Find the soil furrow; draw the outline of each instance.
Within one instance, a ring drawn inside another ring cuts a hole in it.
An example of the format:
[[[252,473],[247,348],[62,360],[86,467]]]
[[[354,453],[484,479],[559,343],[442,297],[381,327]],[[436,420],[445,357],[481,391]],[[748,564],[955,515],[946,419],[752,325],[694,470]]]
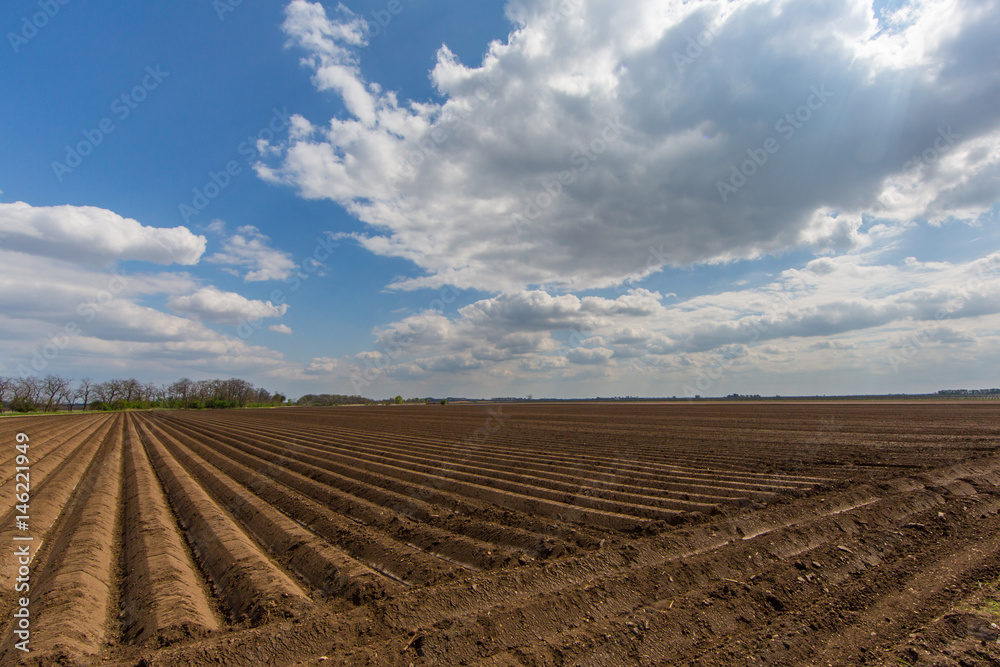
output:
[[[328,486],[346,495],[344,500],[358,499],[364,502],[355,509],[346,508],[338,511],[371,525],[378,525],[386,507],[403,517],[477,540],[530,551],[538,555],[564,550],[561,540],[571,539],[583,545],[596,545],[598,540],[555,522],[546,525],[520,515],[500,514],[497,521],[484,521],[481,517],[493,515],[486,504],[430,488],[394,482],[386,478],[371,475],[361,480],[339,474],[340,467],[329,464],[319,457],[312,457],[305,462],[291,456],[289,449],[256,441],[238,440],[217,432],[211,437],[214,441],[271,464],[269,468],[286,469]],[[517,527],[521,522],[548,534],[543,535]],[[382,488],[380,482],[393,488]]]
[[[40,665],[59,664],[98,654],[108,636],[108,619],[118,599],[114,589],[115,547],[119,501],[121,496],[122,440],[122,417],[116,417],[99,450],[89,465],[58,526],[59,534],[55,536],[43,562],[35,567],[36,592],[32,593],[34,623],[31,641],[31,662]],[[15,639],[11,634],[4,643],[4,653],[0,660],[9,660],[16,651],[13,647]]]
[[[60,458],[50,458],[49,462],[41,471],[31,470],[31,497],[28,534],[32,537],[32,554],[37,555],[42,551],[58,518],[62,513],[99,447],[109,434],[114,421],[113,417],[107,416],[97,429],[89,433],[74,449],[67,445],[65,455]],[[12,544],[14,537],[26,535],[18,529],[14,518],[20,513],[12,507],[0,521],[0,539],[6,544]],[[3,559],[0,575],[0,585],[5,594],[13,588],[13,578],[18,566],[14,559]]]
[[[412,521],[408,526],[394,513],[362,500],[343,495],[315,480],[273,465],[222,443],[217,443],[214,450],[176,431],[175,435],[254,492],[277,506],[285,509],[289,515],[356,559],[395,581],[410,585],[425,585],[451,578],[455,570],[420,549],[391,538],[392,534],[417,526]],[[382,529],[382,533],[376,533],[373,528]],[[312,500],[302,499],[301,493]]]
[[[257,546],[184,470],[159,441],[148,432],[140,421],[139,435],[188,541],[197,557],[199,563],[214,584],[217,594],[225,603],[233,622],[246,621],[256,625],[278,618],[300,615],[312,606],[310,599],[290,578],[261,553]]]
[[[346,597],[358,603],[386,595],[386,583],[375,572],[317,537],[294,521],[255,496],[186,448],[175,439],[160,431],[153,425],[154,433],[173,455],[216,499],[233,516],[278,560],[288,569],[294,571],[314,588],[322,591],[325,595]]]
[[[203,635],[221,627],[203,588],[200,575],[189,552],[138,435],[133,418],[129,418],[126,431],[125,472],[125,510],[124,541],[125,579],[122,600],[121,621],[123,638],[130,643],[167,645],[183,639]]]
[[[361,466],[347,457],[332,457],[340,464],[331,462],[327,456],[322,457],[302,451],[314,448],[297,448],[294,452],[256,440],[256,447],[318,468],[336,472],[336,477],[347,478],[384,490],[380,495],[396,494],[397,498],[395,504],[390,500],[379,500],[398,505],[401,496],[431,498],[436,502],[449,500],[437,492],[442,491],[462,496],[479,498],[513,510],[564,519],[604,527],[636,527],[651,519],[671,521],[677,519],[681,511],[642,506],[613,503],[566,494],[554,494],[525,485],[520,493],[428,474],[411,475],[402,467],[382,465]],[[710,511],[716,508],[692,503],[690,509]]]

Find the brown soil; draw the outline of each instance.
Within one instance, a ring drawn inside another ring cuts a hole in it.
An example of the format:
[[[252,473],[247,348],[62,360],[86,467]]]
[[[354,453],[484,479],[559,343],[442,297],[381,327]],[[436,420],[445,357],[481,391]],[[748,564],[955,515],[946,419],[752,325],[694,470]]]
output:
[[[152,413],[31,419],[1,426],[6,435],[25,429],[32,438],[32,654],[14,651],[11,628],[5,629],[0,664],[161,665],[710,665],[999,664],[1000,647],[1000,403],[984,401],[470,405]],[[0,484],[5,516],[0,538],[12,544],[13,488]],[[6,557],[2,603],[8,623],[14,607],[12,558]]]
[[[121,631],[124,641],[139,644],[167,644],[187,636],[198,636],[217,629],[222,625],[214,614],[199,574],[142,445],[132,419],[128,421],[125,460],[125,533],[129,538],[124,545],[125,584],[121,600]]]

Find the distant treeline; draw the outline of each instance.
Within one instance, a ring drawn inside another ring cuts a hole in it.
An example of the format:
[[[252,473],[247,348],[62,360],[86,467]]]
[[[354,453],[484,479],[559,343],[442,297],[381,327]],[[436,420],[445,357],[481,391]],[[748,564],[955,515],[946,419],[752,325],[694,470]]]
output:
[[[302,406],[319,407],[343,405],[374,405],[397,404],[416,404],[438,402],[438,399],[428,398],[413,398],[403,399],[400,395],[394,398],[378,400],[357,395],[321,394],[307,394],[296,400],[295,405]]]
[[[955,396],[962,396],[969,395],[973,396],[982,395],[993,395],[1000,394],[1000,388],[991,388],[989,389],[965,389],[943,390],[938,391],[938,395]]]
[[[0,410],[25,413],[37,411],[53,411],[61,409],[119,410],[127,409],[170,408],[198,409],[229,408],[278,405],[286,402],[286,397],[278,392],[274,394],[239,378],[191,381],[187,377],[170,384],[143,383],[134,378],[110,380],[98,383],[86,377],[78,381],[54,375],[48,375],[43,378],[32,377],[16,378],[0,376]]]
[[[373,404],[377,402],[372,399],[357,395],[323,394],[305,394],[296,401],[296,405],[301,406],[311,406],[316,407],[325,406],[344,405]]]

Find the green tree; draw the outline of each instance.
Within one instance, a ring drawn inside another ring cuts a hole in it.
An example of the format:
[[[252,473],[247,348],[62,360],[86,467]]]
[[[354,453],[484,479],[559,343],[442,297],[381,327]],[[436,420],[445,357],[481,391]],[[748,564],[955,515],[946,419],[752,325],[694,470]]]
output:
[[[395,404],[400,405],[403,403],[403,399],[401,395],[397,395],[394,400]]]

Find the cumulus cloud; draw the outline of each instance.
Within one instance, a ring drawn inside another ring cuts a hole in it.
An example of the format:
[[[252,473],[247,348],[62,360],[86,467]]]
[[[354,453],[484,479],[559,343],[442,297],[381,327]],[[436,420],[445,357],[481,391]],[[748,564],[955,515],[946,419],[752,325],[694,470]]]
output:
[[[582,299],[570,294],[553,296],[542,290],[533,290],[500,295],[492,299],[482,300],[460,309],[460,314],[471,323],[481,325],[487,323],[504,327],[512,327],[519,331],[563,329],[578,328],[588,323],[591,318],[589,313],[585,312]]]
[[[118,373],[150,377],[176,377],[177,373],[204,374],[208,368],[218,373],[249,374],[288,374],[291,365],[276,351],[216,331],[196,319],[164,312],[154,305],[201,290],[198,280],[186,273],[140,273],[83,266],[76,263],[0,249],[0,263],[6,268],[0,275],[0,341],[5,352],[0,362],[0,372],[7,375],[28,372],[107,376]]]
[[[417,364],[425,371],[435,372],[452,373],[477,369],[482,367],[482,362],[478,360],[465,355],[443,355],[441,356],[422,360]]]
[[[193,234],[187,227],[161,228],[146,226],[133,219],[123,217],[109,210],[90,206],[54,206],[36,207],[23,202],[0,203],[0,234],[4,239],[4,248],[27,254],[89,264],[98,264],[119,260],[140,260],[160,264],[194,265],[198,262],[206,248],[206,237]]]
[[[362,20],[347,14],[330,18],[319,4],[296,0],[287,7],[285,30],[318,88],[339,90],[351,117],[308,120],[298,115],[287,141],[272,147],[279,157],[257,167],[261,178],[295,187],[303,197],[335,200],[372,227],[354,238],[371,252],[410,259],[425,275],[394,283],[402,289],[444,285],[513,292],[535,285],[576,289],[611,286],[671,266],[749,258],[796,248],[835,254],[871,243],[866,218],[974,221],[999,199],[1000,58],[994,44],[1000,21],[996,0],[976,0],[955,8],[950,0],[927,0],[876,17],[869,2],[845,0],[819,5],[770,0],[754,2],[637,0],[611,4],[594,0],[514,0],[506,8],[514,27],[506,40],[491,43],[479,65],[469,67],[443,46],[430,76],[442,102],[408,101],[363,80],[353,49],[365,41]],[[649,261],[651,248],[669,248]]]
[[[450,317],[434,311],[415,314],[375,330],[374,350],[357,356],[315,360],[308,372],[318,375],[334,374],[362,389],[382,378],[435,382],[442,374],[459,375],[481,383],[550,381],[583,383],[600,371],[602,380],[633,387],[659,387],[659,394],[675,394],[706,368],[721,368],[728,372],[770,369],[791,374],[808,367],[817,371],[849,361],[865,366],[869,374],[897,372],[887,360],[891,351],[919,345],[931,359],[931,348],[982,350],[992,345],[1000,315],[1000,252],[967,262],[922,262],[912,258],[881,265],[872,254],[816,259],[780,273],[772,282],[680,300],[643,289],[632,289],[614,298],[552,295],[540,290],[505,293],[469,304]],[[662,390],[665,377],[674,377],[672,391]]]
[[[205,322],[238,324],[250,317],[280,317],[286,309],[207,286],[187,272],[140,272],[119,262],[139,260],[162,264],[196,264],[205,251],[206,239],[183,228],[157,229],[100,208],[70,206],[36,207],[20,202],[0,205],[0,266],[0,337],[5,353],[0,365],[4,373],[71,373],[75,367],[83,374],[127,372],[131,374],[173,375],[181,368],[196,371],[289,373],[289,366],[280,353],[213,330]],[[171,313],[162,311],[163,300],[175,311]]]
[[[614,354],[613,350],[604,347],[588,348],[578,347],[569,350],[566,356],[569,361],[576,364],[595,365],[603,365],[608,363]]]
[[[288,304],[275,305],[268,301],[252,300],[235,293],[222,291],[210,286],[202,288],[191,294],[173,296],[168,299],[168,306],[176,312],[210,322],[237,326],[248,321],[253,322],[263,318],[275,318],[283,316],[288,308]]]
[[[293,333],[293,330],[289,326],[282,324],[272,325],[268,327],[270,331],[277,332],[275,333],[289,334],[289,335]]]
[[[314,70],[313,82],[318,90],[333,89],[341,95],[349,111],[370,127],[376,120],[375,101],[360,78],[356,55],[350,47],[366,45],[367,25],[363,18],[356,16],[341,4],[336,8],[342,19],[330,21],[321,3],[308,3],[304,0],[294,0],[286,6],[286,19],[282,28],[290,38],[290,44],[296,44],[305,48],[309,55],[301,61]]]
[[[238,227],[235,233],[224,241],[222,251],[215,253],[207,258],[209,262],[248,270],[243,275],[244,281],[251,282],[287,279],[295,272],[296,264],[288,253],[272,248],[268,244],[270,239],[257,228],[251,225]],[[212,230],[220,234],[225,227],[215,220],[212,224]],[[229,270],[236,275],[240,275],[236,269]]]

